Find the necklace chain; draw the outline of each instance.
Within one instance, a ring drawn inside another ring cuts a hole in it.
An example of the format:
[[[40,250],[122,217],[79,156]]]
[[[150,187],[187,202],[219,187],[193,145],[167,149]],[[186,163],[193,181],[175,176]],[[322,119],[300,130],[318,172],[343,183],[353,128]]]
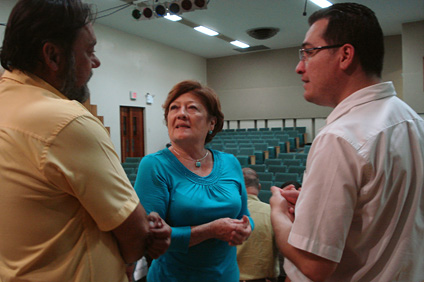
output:
[[[197,159],[190,158],[192,157],[188,158],[183,156],[176,150],[174,146],[172,146],[172,150],[179,156],[184,159],[192,161],[195,161],[195,166],[197,167],[201,167],[201,161],[205,159],[208,155],[209,154],[209,150],[208,149],[206,153],[202,158],[195,160]]]

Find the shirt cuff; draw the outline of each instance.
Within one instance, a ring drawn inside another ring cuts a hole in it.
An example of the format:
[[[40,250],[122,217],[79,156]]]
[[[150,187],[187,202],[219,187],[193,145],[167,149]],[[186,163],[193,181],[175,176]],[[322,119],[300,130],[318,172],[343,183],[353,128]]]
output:
[[[176,251],[186,253],[188,252],[190,239],[191,235],[191,228],[190,226],[186,226],[184,227],[172,227],[171,239],[171,243],[169,249],[169,251]]]

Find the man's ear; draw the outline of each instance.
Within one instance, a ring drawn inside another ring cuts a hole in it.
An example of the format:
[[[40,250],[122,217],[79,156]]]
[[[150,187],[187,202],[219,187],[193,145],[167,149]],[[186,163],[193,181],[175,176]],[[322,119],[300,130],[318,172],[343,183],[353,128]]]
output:
[[[354,62],[355,48],[350,44],[346,44],[341,47],[340,48],[341,55],[340,60],[340,66],[343,70],[347,70],[352,64]]]
[[[60,70],[64,61],[63,52],[63,48],[60,47],[53,43],[49,42],[48,42],[43,45],[42,51],[43,59],[45,64],[51,71],[55,71],[55,72]]]

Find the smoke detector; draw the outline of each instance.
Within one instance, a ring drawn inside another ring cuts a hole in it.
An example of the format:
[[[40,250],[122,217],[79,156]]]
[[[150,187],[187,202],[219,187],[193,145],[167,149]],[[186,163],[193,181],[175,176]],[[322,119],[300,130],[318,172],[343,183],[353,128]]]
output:
[[[274,36],[279,30],[278,28],[266,27],[262,27],[260,28],[256,28],[248,30],[247,29],[247,34],[253,38],[260,40],[268,39]]]

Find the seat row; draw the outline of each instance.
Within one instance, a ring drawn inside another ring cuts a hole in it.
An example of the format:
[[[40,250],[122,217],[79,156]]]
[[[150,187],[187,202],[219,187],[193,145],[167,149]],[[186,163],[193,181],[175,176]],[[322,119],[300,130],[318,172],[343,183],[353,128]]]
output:
[[[228,136],[216,137],[212,140],[211,144],[221,144],[225,146],[229,144],[235,144],[233,145],[240,144],[238,145],[245,144],[250,144],[268,142],[273,142],[274,139],[278,143],[282,142],[290,144],[290,148],[293,152],[300,147],[304,147],[306,138],[300,134],[296,133],[293,135],[286,134],[276,135],[254,136],[247,135],[245,136]]]
[[[225,133],[228,132],[239,132],[237,133],[244,132],[258,132],[256,131],[263,132],[267,132],[272,131],[270,132],[289,131],[294,131],[294,130],[298,131],[302,133],[306,133],[306,127],[305,127],[299,126],[301,127],[275,127],[253,128],[249,128],[229,129],[224,129],[221,131]]]
[[[242,165],[255,164],[264,164],[267,159],[277,159],[279,158],[284,159],[297,158],[305,160],[307,155],[302,155],[301,153],[298,157],[296,152],[290,153],[288,152],[292,151],[288,148],[289,144],[281,142],[278,142],[276,139],[275,143],[271,142],[267,142],[248,144],[225,144],[227,145],[213,143],[207,145],[208,148],[217,150],[225,152],[232,154],[237,157],[240,156],[239,160]]]
[[[296,181],[300,183],[302,183],[304,171],[304,167],[302,172],[302,167],[296,167],[296,169],[299,169],[299,172],[268,172],[259,172],[257,173],[259,178],[260,183],[264,182],[265,181],[270,182],[274,185],[276,186],[280,186],[284,183],[290,181]],[[291,170],[294,171],[296,170]]]
[[[271,191],[269,190],[260,190],[258,196],[259,200],[268,204],[269,204],[269,201],[272,195]]]
[[[288,175],[283,179],[286,181],[260,181],[261,186],[261,190],[259,192],[258,197],[262,202],[269,203],[269,200],[272,195],[270,188],[273,186],[275,186],[283,188],[283,186],[287,186],[284,184],[287,182],[298,181],[301,185],[301,180],[299,180],[295,179],[295,175]]]
[[[292,166],[306,166],[307,154],[305,153],[279,153],[277,158],[272,158],[266,154],[262,151],[254,151],[253,154],[244,150],[237,151],[227,150],[223,150],[228,153],[232,153],[239,161],[242,167],[251,166],[252,164],[252,169],[259,171],[267,171],[269,165],[276,165],[283,166],[281,165]]]
[[[229,140],[240,139],[271,138],[278,138],[282,136],[287,136],[292,139],[291,142],[300,146],[304,146],[307,139],[306,127],[286,127],[282,128],[278,127],[276,128],[260,128],[259,130],[255,128],[243,129],[226,129],[218,133],[214,138],[214,140]]]
[[[142,158],[143,157],[126,157],[125,161],[122,164],[124,170],[128,178],[133,186],[134,186],[136,177],[137,175],[139,164]]]

